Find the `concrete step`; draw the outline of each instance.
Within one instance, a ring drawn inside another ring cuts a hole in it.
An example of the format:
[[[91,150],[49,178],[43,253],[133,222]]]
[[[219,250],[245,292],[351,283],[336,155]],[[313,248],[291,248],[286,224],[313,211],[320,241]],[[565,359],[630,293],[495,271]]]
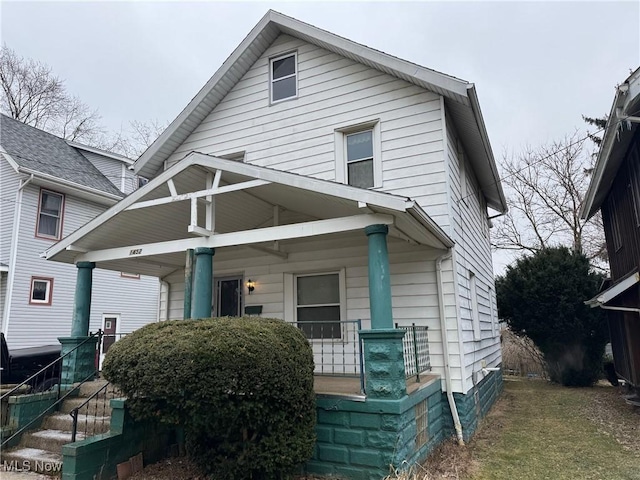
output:
[[[23,435],[20,444],[21,447],[44,450],[54,453],[61,453],[63,444],[64,445],[71,443],[72,435],[71,431],[56,430],[49,429],[33,432],[28,432]],[[78,430],[76,441],[83,440],[86,436]]]
[[[23,472],[34,472],[52,475],[60,475],[62,471],[62,454],[53,453],[53,452],[36,448],[19,447],[9,451],[3,451],[1,456],[3,465],[6,471]]]
[[[89,436],[108,432],[110,425],[110,415],[101,416],[78,414],[77,430],[84,433]],[[73,419],[69,413],[57,413],[46,417],[43,423],[43,428],[54,430],[72,431],[73,425]]]
[[[85,397],[89,397],[100,390],[108,383],[107,380],[101,379],[86,382],[80,385],[77,385],[78,389],[78,396]],[[111,398],[116,398],[122,395],[122,394],[116,386],[110,383],[104,391],[100,392],[99,396],[103,396],[107,395]]]
[[[80,414],[100,416],[110,416],[111,414],[110,399],[100,398],[96,398],[89,400],[89,402],[79,410]],[[70,397],[63,401],[59,409],[60,413],[70,413],[73,409],[82,405],[88,399],[81,397]]]

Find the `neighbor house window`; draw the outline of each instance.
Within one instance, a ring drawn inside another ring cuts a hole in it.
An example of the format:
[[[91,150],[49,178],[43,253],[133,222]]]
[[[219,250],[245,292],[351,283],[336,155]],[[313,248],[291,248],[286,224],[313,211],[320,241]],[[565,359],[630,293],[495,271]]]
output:
[[[336,163],[336,181],[360,188],[371,188],[380,187],[382,183],[381,176],[382,167],[381,160],[380,135],[379,122],[375,121],[367,124],[336,130],[335,135]]]
[[[270,75],[271,97],[271,102],[276,102],[297,97],[297,53],[289,54],[274,58],[270,60]]]
[[[121,277],[126,278],[136,279],[140,279],[140,274],[130,273],[124,272],[120,272]]]
[[[635,217],[636,226],[640,226],[640,150],[636,147],[627,161],[628,163],[630,186],[632,201]]]
[[[64,195],[47,190],[41,189],[40,194],[36,232],[36,236],[57,240],[61,237],[64,206]]]
[[[616,252],[622,248],[622,237],[621,232],[616,205],[615,199],[611,191],[608,201],[608,211],[610,219],[611,225],[611,233],[614,250]]]
[[[53,280],[52,278],[32,277],[31,279],[30,300],[29,304],[51,305],[52,301],[52,294]]]
[[[295,300],[296,318],[298,326],[309,339],[336,339],[341,338],[341,330],[340,279],[338,273],[324,274],[296,275],[295,280]]]
[[[149,179],[141,176],[137,176],[138,189],[146,185],[149,181]]]

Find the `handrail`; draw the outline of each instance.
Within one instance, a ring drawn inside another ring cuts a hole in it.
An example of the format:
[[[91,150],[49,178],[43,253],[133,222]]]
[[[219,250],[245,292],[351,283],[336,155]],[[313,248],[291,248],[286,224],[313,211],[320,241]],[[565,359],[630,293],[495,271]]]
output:
[[[106,392],[109,386],[112,385],[109,381],[106,384],[95,392],[89,397],[80,405],[72,410],[69,414],[73,418],[72,436],[71,443],[76,441],[78,422],[78,417],[79,411],[83,408],[92,400],[99,395],[104,391]]]
[[[8,392],[0,396],[0,400],[4,399],[25,385],[37,377],[48,369],[52,367],[57,363],[61,362],[66,357],[82,346],[92,338],[98,336],[100,340],[103,331],[99,329],[96,333],[90,333],[88,337],[83,341],[72,349],[65,353],[49,364],[18,385]],[[59,387],[58,389],[58,396],[59,394]],[[60,385],[60,382],[57,383]]]
[[[4,447],[15,438],[20,435],[36,422],[40,420],[47,414],[52,411],[61,403],[78,390],[80,386],[96,376],[97,369],[92,372],[73,388],[69,389],[61,398],[61,378],[58,376],[56,401],[51,405],[46,408],[38,415],[7,438],[2,441],[0,447]],[[58,362],[62,362],[64,358],[82,346],[93,338],[98,337],[98,344],[100,344],[103,333],[100,329],[95,333],[90,333],[88,337],[79,344],[26,380],[5,394],[0,397],[0,400],[4,399],[25,385],[47,369],[50,368]]]

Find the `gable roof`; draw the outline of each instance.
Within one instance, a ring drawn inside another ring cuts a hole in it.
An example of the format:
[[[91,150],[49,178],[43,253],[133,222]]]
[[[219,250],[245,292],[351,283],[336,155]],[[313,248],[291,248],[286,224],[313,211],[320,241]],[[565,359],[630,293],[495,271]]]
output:
[[[287,34],[429,90],[443,96],[451,117],[471,162],[489,206],[497,211],[505,212],[507,208],[497,169],[479,105],[475,88],[473,84],[378,51],[274,11],[270,9],[191,101],[149,148],[141,155],[134,165],[135,172],[148,177],[157,175],[166,159],[182,144],[195,129],[213,110],[280,34]]]
[[[103,192],[112,196],[123,197],[124,195],[90,162],[75,148],[71,146],[63,139],[39,129],[25,124],[0,113],[0,145],[20,170],[26,173],[42,174],[48,177],[52,177],[84,187]]]
[[[581,213],[582,219],[587,219],[594,215],[601,207],[608,193],[620,167],[625,158],[626,153],[640,122],[640,80],[640,68],[638,68],[617,88],[612,107],[608,119],[589,187],[585,195],[585,201]],[[629,117],[635,117],[633,123]]]
[[[443,249],[453,246],[454,242],[415,201],[401,196],[354,187],[329,181],[192,152],[184,159],[163,172],[124,199],[48,249],[43,255],[47,259],[69,263],[80,261],[88,255],[102,268],[161,276],[184,266],[184,251],[195,246],[227,247],[215,255],[221,259],[231,250],[265,242],[261,234],[272,229],[287,228],[296,223],[304,226],[305,238],[330,233],[316,229],[317,223],[299,223],[308,220],[321,221],[335,219],[350,220],[363,214],[380,215],[389,218],[390,235],[413,244]],[[203,237],[187,228],[194,211],[190,209],[195,194],[206,195],[202,189],[206,176],[215,174],[219,183],[215,204],[215,231]],[[303,217],[270,228],[274,206]],[[125,252],[112,258],[90,256],[124,248]],[[151,242],[165,250],[152,247]],[[222,240],[232,236],[232,241]]]

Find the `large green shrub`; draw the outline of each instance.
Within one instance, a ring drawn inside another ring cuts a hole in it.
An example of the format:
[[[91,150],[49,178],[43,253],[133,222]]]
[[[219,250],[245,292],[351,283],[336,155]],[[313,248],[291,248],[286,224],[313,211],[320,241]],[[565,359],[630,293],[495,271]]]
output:
[[[499,315],[516,334],[523,334],[531,338],[544,355],[551,380],[567,386],[587,386],[593,384],[601,376],[604,348],[608,340],[607,322],[601,308],[593,309],[583,303],[598,292],[601,277],[591,271],[587,258],[564,247],[544,249],[534,255],[520,258],[515,265],[507,267],[505,275],[496,279],[496,291]]]
[[[105,377],[120,387],[128,396],[132,415],[136,418],[154,418],[162,422],[185,426],[187,453],[213,478],[275,478],[311,457],[315,440],[315,398],[313,390],[313,355],[307,340],[296,327],[279,320],[246,317],[164,322],[147,325],[122,339],[110,348],[103,366]]]

